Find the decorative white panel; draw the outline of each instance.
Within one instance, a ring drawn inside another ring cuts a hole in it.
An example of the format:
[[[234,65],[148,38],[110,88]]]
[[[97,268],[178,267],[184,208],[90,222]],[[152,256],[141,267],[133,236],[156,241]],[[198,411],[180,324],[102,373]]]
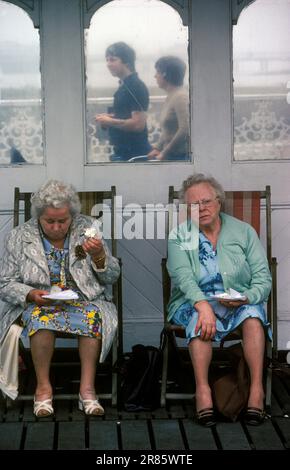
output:
[[[43,164],[44,160],[43,155],[42,132],[42,126],[40,101],[36,100],[33,105],[27,105],[24,100],[23,105],[15,100],[15,102],[1,104],[0,109],[0,164],[20,164],[24,163]]]
[[[283,96],[280,101],[271,99],[248,99],[249,102],[236,99],[235,105],[234,128],[234,160],[290,160],[290,129],[289,108]],[[244,103],[245,110],[242,108]]]

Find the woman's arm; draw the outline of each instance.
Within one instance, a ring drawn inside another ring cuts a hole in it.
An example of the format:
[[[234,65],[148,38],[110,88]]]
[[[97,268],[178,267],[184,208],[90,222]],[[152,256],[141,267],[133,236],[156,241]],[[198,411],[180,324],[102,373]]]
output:
[[[168,253],[167,268],[172,281],[172,284],[180,290],[184,296],[185,301],[189,301],[193,306],[197,301],[206,300],[206,297],[198,285],[198,280],[195,266],[194,265],[193,256],[191,250],[187,250],[185,245],[182,240],[182,236],[179,236],[175,230],[171,232],[168,243]]]
[[[252,279],[251,277],[250,288],[244,291],[243,294],[247,297],[249,304],[255,304],[266,301],[271,290],[272,281],[267,258],[264,249],[256,232],[251,226],[248,226],[246,252],[246,258],[251,270]]]
[[[146,125],[146,121],[147,117],[146,113],[141,111],[133,111],[130,118],[124,119],[115,118],[108,114],[101,114],[96,116],[96,120],[101,126],[105,128],[110,127],[117,128],[123,131],[128,132],[139,132],[143,131]]]
[[[163,148],[160,154],[157,158],[160,159],[164,159],[168,154],[175,153],[179,153],[179,148],[184,140],[189,140],[189,104],[188,99],[185,93],[181,93],[174,97],[174,99],[171,105],[175,112],[177,119],[178,126],[176,132],[172,137],[172,138]]]
[[[34,288],[26,284],[20,272],[20,263],[24,261],[21,256],[22,244],[19,244],[19,240],[17,236],[17,229],[13,229],[6,237],[4,244],[4,249],[0,274],[0,298],[5,302],[25,307],[27,295]]]
[[[120,274],[120,270],[119,263],[117,259],[111,255],[110,251],[105,241],[100,239],[92,238],[84,242],[83,247],[85,252],[89,254],[91,258],[91,264],[94,271],[98,279],[101,284],[114,284],[117,280]]]

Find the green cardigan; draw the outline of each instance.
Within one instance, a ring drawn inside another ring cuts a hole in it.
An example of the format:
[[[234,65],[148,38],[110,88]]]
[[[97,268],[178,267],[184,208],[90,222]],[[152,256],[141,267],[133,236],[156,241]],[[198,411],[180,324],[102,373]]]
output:
[[[247,296],[249,304],[257,304],[266,301],[271,289],[271,277],[265,252],[255,230],[248,224],[221,212],[220,216],[222,223],[217,245],[217,258],[225,290],[232,288]],[[198,248],[199,234],[198,228],[190,222],[185,222],[170,232],[168,243],[168,256],[167,267],[172,283],[172,292],[168,307],[168,321],[172,318],[178,307],[184,303],[189,301],[193,306],[196,302],[208,299],[198,286],[200,273]]]

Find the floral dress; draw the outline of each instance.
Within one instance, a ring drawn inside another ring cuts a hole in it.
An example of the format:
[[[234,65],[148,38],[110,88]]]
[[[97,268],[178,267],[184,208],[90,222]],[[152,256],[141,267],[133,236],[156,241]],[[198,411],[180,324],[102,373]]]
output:
[[[51,285],[60,287],[62,290],[71,289],[79,294],[79,299],[66,301],[54,301],[53,304],[46,306],[39,306],[33,303],[29,304],[22,314],[22,322],[24,327],[22,335],[25,337],[31,336],[40,329],[52,330],[64,333],[92,337],[100,339],[102,334],[102,313],[98,307],[85,300],[83,295],[77,287],[69,272],[68,265],[68,237],[65,241],[63,249],[55,248],[48,240],[43,237],[42,239],[50,275]]]
[[[210,303],[216,316],[216,332],[214,340],[219,342],[231,332],[238,328],[245,319],[250,318],[259,318],[266,329],[270,339],[272,335],[270,325],[267,321],[263,303],[252,305],[248,303],[237,308],[229,308],[222,305],[219,301],[211,299],[211,295],[215,295],[224,292],[223,280],[219,268],[217,258],[217,253],[212,244],[201,231],[199,237],[199,248],[200,276],[199,287],[207,297],[208,302]],[[195,330],[198,317],[197,310],[188,302],[184,302],[176,311],[171,321],[175,324],[183,325],[186,330],[186,335],[188,342],[193,338],[200,335],[200,330],[196,335]]]

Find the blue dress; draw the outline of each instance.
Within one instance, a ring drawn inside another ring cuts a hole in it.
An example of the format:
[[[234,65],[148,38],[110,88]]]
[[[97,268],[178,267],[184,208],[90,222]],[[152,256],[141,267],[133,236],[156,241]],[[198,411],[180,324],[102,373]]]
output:
[[[220,341],[231,332],[238,328],[245,319],[250,318],[259,318],[266,329],[271,340],[272,335],[270,325],[267,321],[266,314],[262,303],[253,305],[249,304],[243,305],[237,308],[229,308],[221,305],[219,301],[211,299],[210,295],[224,292],[223,282],[218,265],[217,258],[217,254],[211,243],[201,231],[199,237],[199,248],[200,276],[199,287],[208,298],[208,301],[212,307],[216,316],[216,333],[213,341]],[[171,321],[172,323],[184,326],[186,330],[186,337],[188,341],[200,335],[200,330],[195,335],[195,329],[198,318],[198,314],[195,308],[188,302],[184,302],[176,311]]]
[[[46,239],[42,237],[43,244],[50,274],[51,286],[56,285],[63,289],[71,289],[79,294],[79,299],[62,302],[57,301],[48,306],[39,306],[31,302],[23,312],[21,320],[24,327],[22,334],[24,337],[31,336],[40,329],[53,330],[59,332],[92,337],[100,339],[102,334],[102,315],[100,309],[96,306],[85,300],[71,276],[68,267],[68,237],[65,241],[63,250],[56,248]]]

